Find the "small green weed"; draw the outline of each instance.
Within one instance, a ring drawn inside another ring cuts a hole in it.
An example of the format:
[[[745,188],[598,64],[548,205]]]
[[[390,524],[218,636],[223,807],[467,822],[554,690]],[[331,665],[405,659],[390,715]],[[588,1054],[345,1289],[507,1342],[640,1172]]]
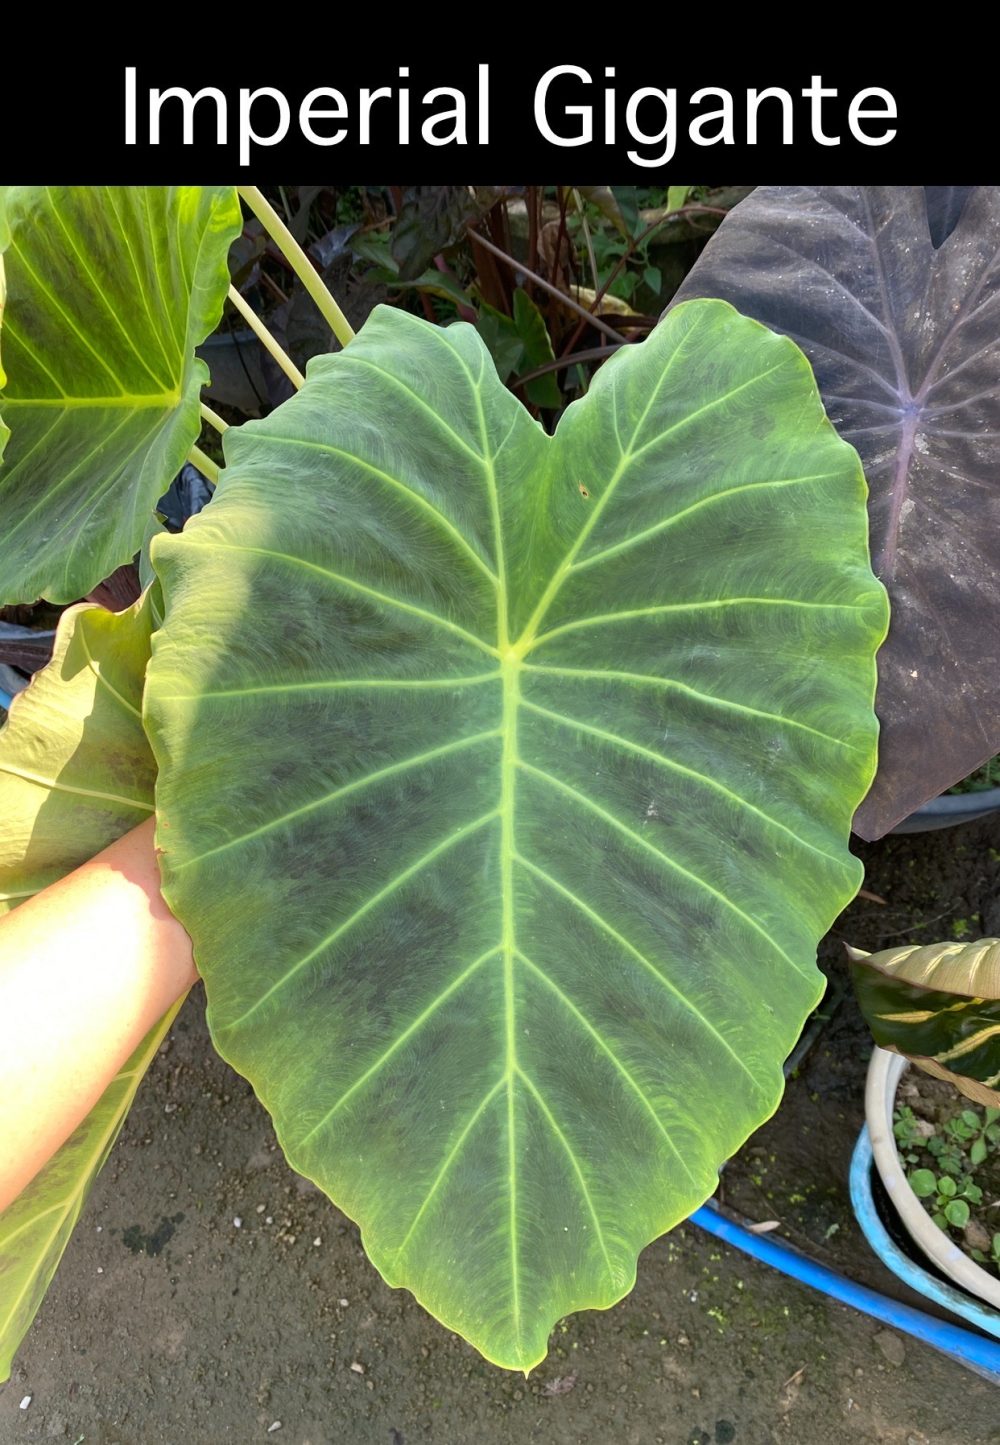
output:
[[[974,1260],[1000,1270],[1000,1230],[987,1228],[985,1214],[1000,1202],[995,1196],[1000,1178],[1000,1109],[965,1107],[939,1124],[918,1116],[910,1106],[900,1106],[894,1113],[894,1136],[911,1187],[941,1230],[961,1232],[963,1245]],[[976,1217],[981,1211],[983,1220]]]

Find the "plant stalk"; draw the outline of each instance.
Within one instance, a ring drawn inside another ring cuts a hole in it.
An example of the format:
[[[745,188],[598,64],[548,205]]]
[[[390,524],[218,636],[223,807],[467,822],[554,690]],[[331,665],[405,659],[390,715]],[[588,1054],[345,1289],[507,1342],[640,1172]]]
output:
[[[599,291],[601,284],[589,224],[585,212],[583,200],[578,189],[574,188],[572,192],[580,219],[593,280],[595,293]]]
[[[574,365],[597,361],[603,362],[623,346],[636,344],[634,342],[604,344],[600,347],[583,350],[547,362],[522,375],[510,378],[509,385],[515,388],[520,388],[534,380],[551,373],[570,368]]]
[[[230,284],[228,296],[230,301],[287,377],[298,390],[305,382],[305,377],[236,288]]]
[[[589,324],[615,341],[622,343],[627,340],[623,335],[601,319],[585,309],[580,303],[533,271],[524,263],[510,256],[474,229],[470,228],[468,234],[471,240],[488,251],[512,269],[530,277],[533,282],[565,306],[579,315]]]
[[[192,445],[189,454],[189,460],[205,477],[212,486],[217,485],[220,473],[218,465],[196,445]]]
[[[210,424],[220,435],[228,429],[228,423],[203,401],[200,403],[201,417]]]
[[[594,300],[591,304],[591,311],[595,311],[636,250],[651,234],[668,221],[686,214],[710,214],[725,218],[728,212],[718,207],[705,206],[695,203],[687,203],[677,210],[666,210],[636,236],[629,239],[626,249],[619,258],[602,285],[598,288]],[[568,356],[585,328],[582,321],[576,327],[565,346],[562,355]]]
[[[342,346],[346,346],[353,338],[355,333],[341,309],[320,277],[308,256],[275,210],[256,187],[238,187],[239,193],[277,244]]]

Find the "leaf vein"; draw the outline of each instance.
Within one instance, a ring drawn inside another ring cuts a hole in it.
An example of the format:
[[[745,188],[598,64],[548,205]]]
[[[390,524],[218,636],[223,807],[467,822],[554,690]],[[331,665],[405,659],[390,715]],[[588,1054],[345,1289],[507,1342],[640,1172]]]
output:
[[[648,759],[657,765],[690,778],[715,791],[756,816],[769,825],[785,833],[797,843],[842,868],[851,867],[844,860],[831,855],[755,805],[749,800],[719,781],[633,741],[599,727],[588,724],[524,699],[522,705],[538,715],[549,719],[572,731],[580,731],[598,738],[614,746]]]
[[[576,1018],[621,1075],[640,1101],[652,1119],[657,1129],[693,1184],[700,1185],[660,1117],[651,1100],[629,1069],[586,1016],[555,981],[542,969],[520,951],[519,958],[560,1000],[565,1008]]]
[[[108,802],[139,809],[146,812],[153,812],[153,806],[144,801],[95,789],[80,787],[56,781],[8,763],[0,763],[0,772],[49,789],[74,795],[93,798]]]
[[[525,1071],[519,1068],[518,1075],[536,1102],[570,1161],[591,1218],[604,1259],[612,1288],[617,1288],[618,1282],[608,1249],[602,1226],[580,1162],[563,1130],[551,1111],[541,1092]]]
[[[441,856],[476,831],[498,817],[498,810],[493,810],[445,838],[396,875],[316,945],[292,965],[237,1018],[227,1023],[222,1031],[228,1034],[239,1027],[274,995],[282,989],[310,963],[402,886]]]
[[[775,606],[796,608],[809,611],[855,613],[867,610],[859,606],[834,603],[810,602],[800,599],[782,598],[735,597],[722,599],[705,599],[688,603],[666,604],[589,616],[561,625],[534,638],[525,652],[531,651],[559,635],[584,628],[598,626],[645,617],[684,613],[695,613],[736,606]]]
[[[759,1089],[760,1083],[737,1052],[694,1002],[605,918],[547,871],[522,855],[518,855],[517,861],[556,892],[562,895],[597,926],[635,958],[723,1047],[751,1082],[755,1089]]]
[[[377,602],[393,607],[453,633],[472,645],[492,656],[498,656],[497,650],[461,626],[438,614],[377,590],[357,581],[300,557],[266,548],[237,543],[227,539],[209,545],[188,541],[188,547],[208,551],[220,548],[261,556],[314,572],[342,586],[355,590]]]
[[[724,710],[744,713],[808,733],[836,746],[859,752],[856,746],[795,719],[703,692],[674,679],[624,671],[561,667],[553,665],[524,663],[526,671],[551,675],[627,682],[643,686],[653,686],[676,691]]]
[[[177,872],[253,840],[383,780],[409,771],[422,765],[499,736],[499,728],[489,731],[452,740],[433,749],[428,749],[359,777],[318,798],[289,811],[246,833],[237,836],[175,866]]]
[[[432,503],[401,480],[360,456],[328,443],[315,442],[301,438],[287,437],[264,432],[259,435],[260,440],[282,445],[297,446],[338,456],[363,468],[371,474],[403,493],[408,500],[425,510],[464,551],[493,584],[497,584],[497,576],[457,527]],[[481,460],[476,453],[477,462]]]
[[[551,774],[520,759],[518,765],[524,771],[571,797],[601,818],[671,870],[678,873],[714,898],[724,908],[740,919],[762,937],[776,953],[798,973],[803,973],[802,969],[752,917],[707,881],[672,858],[626,824],[577,789]]]
[[[626,538],[622,541],[590,555],[574,563],[571,570],[579,571],[626,551],[673,526],[677,522],[717,502],[733,496],[742,496],[752,492],[800,485],[837,477],[837,473],[824,473],[792,478],[779,479],[749,483],[715,492],[700,499],[656,524]]]
[[[390,1045],[338,1098],[322,1117],[301,1139],[298,1147],[305,1147],[317,1132],[326,1126],[345,1103],[364,1086],[452,995],[479,969],[481,965],[500,951],[500,945],[496,945],[481,955],[471,964],[462,970],[421,1012],[411,1023],[396,1036]]]
[[[417,1211],[402,1241],[395,1251],[394,1261],[398,1265],[420,1222],[472,1130],[479,1119],[506,1082],[506,1076],[502,1075],[495,1085],[490,1089],[470,1116],[454,1145],[446,1157]]]

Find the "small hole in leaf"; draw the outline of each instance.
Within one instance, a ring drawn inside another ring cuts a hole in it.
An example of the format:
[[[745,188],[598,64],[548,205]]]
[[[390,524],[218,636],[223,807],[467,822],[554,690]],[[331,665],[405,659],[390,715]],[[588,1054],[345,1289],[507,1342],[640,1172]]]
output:
[[[589,499],[590,495],[589,491],[583,484],[579,484],[579,491],[581,496],[585,499]]]

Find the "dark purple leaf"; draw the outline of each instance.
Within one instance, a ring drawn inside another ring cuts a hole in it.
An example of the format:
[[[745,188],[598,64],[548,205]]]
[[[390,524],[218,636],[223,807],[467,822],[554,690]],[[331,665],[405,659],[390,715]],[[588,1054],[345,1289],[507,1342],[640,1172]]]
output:
[[[175,533],[180,532],[189,518],[200,512],[211,500],[213,488],[205,477],[191,462],[185,464],[167,491],[157,504],[157,510],[163,518],[169,530]]]
[[[50,630],[40,631],[0,620],[0,664],[18,668],[26,672],[35,672],[50,660],[55,633]]]
[[[302,245],[306,240],[312,206],[318,197],[329,188],[321,186],[300,186],[289,189],[295,192],[296,208],[288,220],[289,229],[297,241]]]
[[[138,570],[134,563],[128,563],[118,568],[89,593],[86,600],[93,602],[113,612],[119,612],[130,606],[138,599],[141,590],[138,575]]]
[[[893,608],[889,637],[880,653],[877,707],[883,726],[878,777],[855,819],[856,832],[873,839],[1000,751],[1000,192],[997,188],[851,187],[761,187],[735,209],[708,246],[675,299],[717,296],[800,343],[813,365],[832,422],[861,454],[871,493],[869,509],[875,570],[889,589]]]
[[[195,351],[209,366],[211,379],[204,389],[203,396],[207,401],[233,408],[248,417],[256,418],[262,415],[267,403],[266,384],[262,369],[262,358],[266,351],[251,330],[234,326],[231,314],[227,313],[222,326]]]
[[[494,203],[495,194],[486,187],[483,195],[473,195],[467,186],[415,186],[406,191],[402,206],[392,231],[391,252],[398,266],[400,280],[412,281],[428,269],[437,253],[455,244],[464,234],[469,223],[477,219]]]
[[[929,186],[925,188],[927,198],[928,222],[933,245],[937,248],[949,237],[957,224],[969,196],[975,188],[968,186],[933,187]]]
[[[360,228],[360,223],[353,222],[333,227],[309,247],[311,257],[315,260],[320,270],[324,271],[344,256],[351,253],[350,241]]]

